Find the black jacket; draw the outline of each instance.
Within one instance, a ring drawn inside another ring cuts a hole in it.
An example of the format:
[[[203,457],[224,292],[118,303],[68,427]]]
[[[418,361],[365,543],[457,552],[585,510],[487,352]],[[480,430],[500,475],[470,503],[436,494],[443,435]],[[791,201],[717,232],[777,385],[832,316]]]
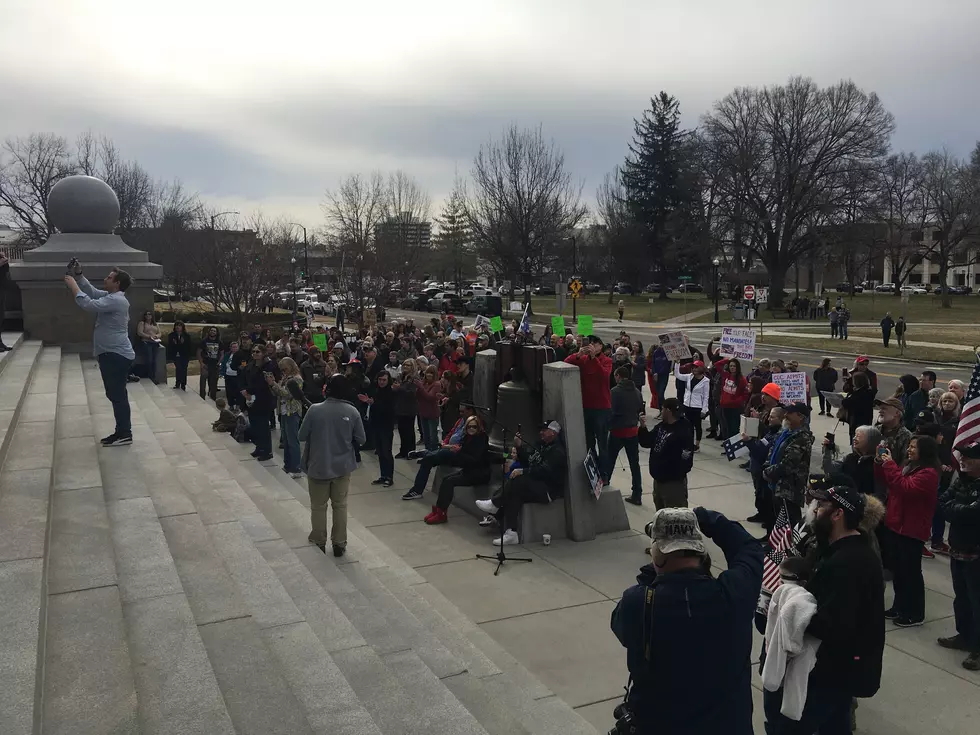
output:
[[[868,538],[862,535],[844,537],[827,547],[818,548],[816,564],[807,588],[816,598],[817,610],[805,632],[821,640],[810,680],[828,688],[841,690],[855,697],[871,697],[878,691],[881,679],[883,650],[885,641],[884,588],[881,563]]]
[[[250,396],[256,397],[251,408],[261,411],[274,411],[276,400],[265,378],[265,372],[273,373],[274,362],[270,360],[266,360],[262,367],[257,367],[254,362],[250,364],[246,372],[246,389]]]
[[[980,478],[971,478],[961,472],[939,499],[939,507],[945,520],[950,523],[948,542],[952,551],[964,553],[980,553]]]
[[[186,332],[179,334],[174,330],[168,335],[166,352],[167,360],[172,362],[177,359],[188,360],[195,358],[195,351],[191,338]]]
[[[488,436],[484,431],[471,436],[464,432],[460,449],[454,453],[449,463],[452,466],[462,468],[467,475],[480,475],[489,473],[490,464]]]
[[[693,428],[686,418],[681,417],[671,425],[664,422],[657,424],[651,433],[644,424],[639,427],[638,438],[640,446],[650,449],[649,471],[654,480],[664,482],[682,480],[693,467],[693,457],[694,439]]]
[[[728,568],[715,579],[702,570],[692,569],[658,576],[652,565],[644,566],[637,580],[639,584],[626,590],[612,614],[611,629],[627,651],[627,665],[634,682],[627,699],[643,727],[639,731],[670,735],[752,735],[751,670],[754,614],[762,583],[763,549],[739,524],[714,511],[695,509],[702,533],[713,540],[724,552]],[[650,661],[645,656],[644,631],[648,633]],[[647,604],[647,590],[653,587],[652,603]]]
[[[522,474],[530,480],[546,484],[551,501],[564,496],[567,467],[566,453],[559,437],[549,444],[542,443],[531,450],[525,442],[518,450],[518,458],[523,469]]]
[[[644,407],[642,394],[631,380],[627,380],[613,388],[611,392],[611,415],[609,425],[610,430],[636,427],[639,415],[643,412]]]
[[[813,377],[815,388],[819,391],[833,392],[836,388],[836,384],[839,378],[837,370],[831,367],[817,368],[813,373]]]
[[[853,429],[863,425],[873,425],[873,420],[875,393],[871,388],[864,388],[853,392],[843,398],[842,405],[847,411],[849,426]]]
[[[369,396],[375,401],[370,407],[370,417],[372,427],[392,429],[396,422],[395,406],[396,402],[396,395],[392,389],[390,383],[382,389],[375,384],[372,388]]]
[[[847,454],[840,462],[834,461],[832,452],[824,450],[822,461],[822,468],[825,473],[838,472],[844,473],[853,479],[857,488],[863,493],[876,495],[883,501],[883,493],[877,493],[874,472],[874,456],[860,456],[853,452]]]
[[[300,371],[303,379],[303,391],[309,400],[313,402],[321,402],[323,399],[323,391],[327,377],[325,373],[326,367],[325,361],[315,362],[311,359],[307,359],[300,367]]]

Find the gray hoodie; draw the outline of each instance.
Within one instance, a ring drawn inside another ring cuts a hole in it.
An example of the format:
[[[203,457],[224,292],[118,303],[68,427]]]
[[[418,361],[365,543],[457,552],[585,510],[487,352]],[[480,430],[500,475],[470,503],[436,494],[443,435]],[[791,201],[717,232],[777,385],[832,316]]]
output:
[[[345,476],[354,471],[357,465],[354,449],[354,442],[361,446],[367,440],[359,412],[349,402],[327,397],[324,402],[311,406],[300,427],[299,439],[307,443],[303,456],[303,468],[309,477],[316,480],[327,480]]]

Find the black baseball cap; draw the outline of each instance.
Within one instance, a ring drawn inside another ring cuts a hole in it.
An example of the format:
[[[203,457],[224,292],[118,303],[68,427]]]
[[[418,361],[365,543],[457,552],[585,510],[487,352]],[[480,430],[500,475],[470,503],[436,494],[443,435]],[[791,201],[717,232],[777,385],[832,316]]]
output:
[[[803,402],[796,402],[784,407],[785,413],[798,413],[803,415],[809,417],[811,413],[811,409],[809,405]]]
[[[972,459],[980,459],[980,442],[974,442],[967,444],[962,444],[954,448],[965,458]]]
[[[866,505],[865,495],[854,487],[843,485],[836,485],[828,488],[811,486],[808,490],[809,496],[818,500],[833,502],[854,520],[858,521],[863,517]]]

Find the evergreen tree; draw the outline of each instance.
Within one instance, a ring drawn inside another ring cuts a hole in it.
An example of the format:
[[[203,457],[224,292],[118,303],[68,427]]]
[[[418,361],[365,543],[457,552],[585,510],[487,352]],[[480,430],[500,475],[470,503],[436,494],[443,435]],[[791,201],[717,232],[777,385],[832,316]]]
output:
[[[445,203],[441,215],[435,219],[439,226],[439,231],[434,238],[436,270],[441,281],[446,281],[446,273],[450,273],[457,292],[461,291],[464,272],[476,270],[472,245],[472,236],[468,223],[465,207],[465,198],[461,183],[457,178],[453,191]]]
[[[697,209],[696,180],[691,163],[691,134],[681,128],[679,103],[676,98],[662,91],[651,100],[651,104],[639,120],[634,120],[634,137],[621,172],[622,183],[628,208],[636,223],[647,252],[648,261],[656,272],[661,288],[660,298],[667,299],[667,271],[677,258],[679,242],[687,228],[687,222]]]

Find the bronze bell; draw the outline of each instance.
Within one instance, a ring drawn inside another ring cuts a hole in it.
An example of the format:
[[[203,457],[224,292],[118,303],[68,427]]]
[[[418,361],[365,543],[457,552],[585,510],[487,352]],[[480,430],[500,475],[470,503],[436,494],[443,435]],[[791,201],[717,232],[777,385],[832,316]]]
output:
[[[533,392],[527,382],[522,379],[505,381],[498,388],[497,404],[489,441],[491,448],[502,451],[511,444],[515,433],[520,429],[532,442],[536,442],[536,430],[541,421],[541,396]]]

